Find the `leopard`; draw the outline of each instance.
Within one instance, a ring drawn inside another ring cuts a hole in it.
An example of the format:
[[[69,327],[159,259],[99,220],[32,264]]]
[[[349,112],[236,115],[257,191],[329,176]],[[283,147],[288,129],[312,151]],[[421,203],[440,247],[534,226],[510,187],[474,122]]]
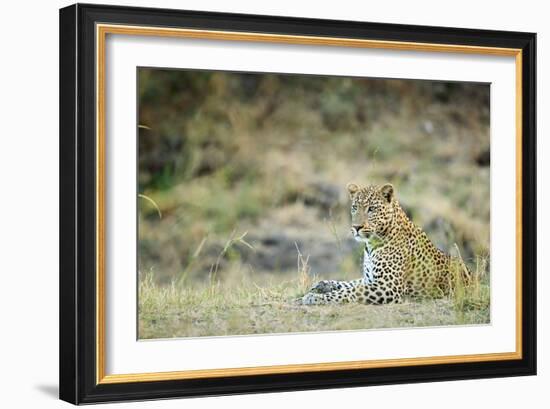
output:
[[[472,274],[461,258],[449,255],[435,246],[426,233],[409,218],[397,199],[394,187],[389,183],[378,185],[373,184],[361,186],[355,183],[348,183],[347,190],[351,204],[351,233],[354,239],[364,247],[361,271],[361,278],[353,280],[323,280],[318,282],[298,301],[305,305],[354,303],[375,304],[384,304],[401,303],[406,299],[440,298],[448,295],[457,273],[467,282]]]

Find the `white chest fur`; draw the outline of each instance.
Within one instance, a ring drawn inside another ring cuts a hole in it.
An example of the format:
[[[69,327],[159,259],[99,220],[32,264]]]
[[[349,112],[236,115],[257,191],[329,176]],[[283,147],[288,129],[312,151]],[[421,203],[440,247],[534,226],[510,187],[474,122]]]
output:
[[[367,243],[367,247],[365,249],[363,257],[363,277],[368,285],[374,282],[374,265],[372,257],[372,250],[369,249],[368,245]]]

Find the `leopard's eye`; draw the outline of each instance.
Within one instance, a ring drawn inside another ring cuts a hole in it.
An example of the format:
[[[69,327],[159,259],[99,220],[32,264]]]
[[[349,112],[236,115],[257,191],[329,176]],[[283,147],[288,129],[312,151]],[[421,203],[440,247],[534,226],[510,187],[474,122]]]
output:
[[[375,210],[374,207],[375,206],[369,206],[367,209],[367,214],[371,213]]]
[[[354,203],[351,207],[351,211],[352,213],[356,213],[358,209],[357,205],[355,204]]]

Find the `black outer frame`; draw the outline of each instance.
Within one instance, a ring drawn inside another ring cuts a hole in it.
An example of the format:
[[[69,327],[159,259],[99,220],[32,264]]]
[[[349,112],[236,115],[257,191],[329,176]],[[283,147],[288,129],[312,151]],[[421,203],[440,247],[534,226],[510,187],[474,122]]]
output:
[[[157,9],[77,4],[60,10],[60,357],[60,399],[76,404],[99,402],[300,390],[527,375],[536,375],[536,48],[536,33],[527,33],[311,19]],[[95,23],[104,23],[284,34],[498,47],[522,49],[523,53],[523,88],[522,92],[523,124],[522,168],[523,282],[522,306],[523,318],[523,358],[519,360],[330,371],[324,372],[245,376],[188,380],[106,384],[96,384],[96,251],[95,247],[96,197],[95,186],[96,160]]]

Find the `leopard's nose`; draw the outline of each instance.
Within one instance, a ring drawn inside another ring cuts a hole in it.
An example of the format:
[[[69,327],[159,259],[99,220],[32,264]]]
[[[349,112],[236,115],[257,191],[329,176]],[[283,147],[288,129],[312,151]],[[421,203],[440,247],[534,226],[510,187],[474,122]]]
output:
[[[360,232],[359,231],[362,227],[362,225],[352,225],[352,232],[356,233]]]

